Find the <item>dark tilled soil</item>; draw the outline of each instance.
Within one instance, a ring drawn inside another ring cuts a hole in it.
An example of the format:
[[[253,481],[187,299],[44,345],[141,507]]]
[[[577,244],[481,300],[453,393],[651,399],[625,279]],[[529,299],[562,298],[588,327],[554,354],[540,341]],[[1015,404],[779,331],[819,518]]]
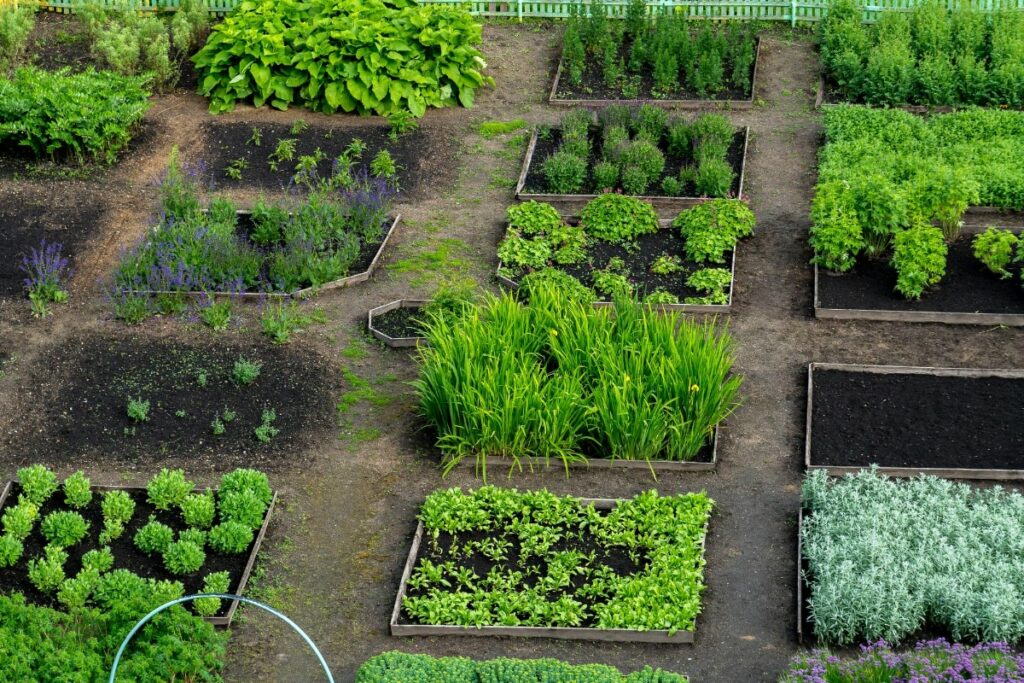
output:
[[[164,458],[177,458],[195,468],[200,462],[216,462],[219,466],[278,467],[295,461],[305,443],[307,430],[321,428],[329,422],[329,396],[334,374],[310,353],[262,344],[192,344],[144,338],[126,333],[114,337],[88,336],[70,339],[47,352],[45,363],[34,369],[24,389],[25,421],[4,433],[5,450],[26,463],[48,458],[77,466],[96,461],[151,462]],[[259,377],[249,385],[239,385],[233,378],[234,363],[241,358],[263,363]],[[263,410],[275,410],[273,425],[280,432],[268,443],[259,442],[253,432],[261,423]],[[149,420],[137,423],[126,414],[129,398],[150,401]],[[213,435],[211,422],[227,410],[237,413],[222,435]]]
[[[389,151],[398,169],[398,184],[402,192],[415,194],[422,182],[433,181],[432,153],[435,146],[445,144],[422,129],[403,135],[395,142],[388,138],[389,125],[368,125],[357,129],[349,128],[310,126],[304,131],[293,134],[290,125],[238,122],[226,123],[214,122],[204,126],[204,153],[211,180],[220,188],[257,187],[280,190],[294,186],[293,178],[300,157],[314,154],[318,148],[325,156],[317,167],[319,176],[325,178],[331,175],[334,161],[346,150],[354,139],[360,139],[366,146],[355,169],[370,164],[376,154],[382,150]],[[280,140],[296,139],[294,160],[278,161],[276,171],[269,165]],[[246,160],[240,181],[227,177],[226,170],[239,159]],[[255,144],[253,130],[260,130],[260,145]]]
[[[90,51],[89,41],[84,26],[75,15],[49,12],[37,12],[36,17],[36,27],[29,42],[28,51],[30,61],[41,68],[48,70],[55,70],[68,67],[73,71],[82,71],[90,67],[99,67]]]
[[[419,310],[414,308],[399,307],[373,317],[373,325],[375,329],[395,339],[422,337],[421,324],[418,318]]]
[[[127,569],[145,578],[183,582],[186,594],[201,592],[205,575],[226,570],[230,575],[230,585],[233,590],[238,586],[256,541],[256,533],[247,551],[237,555],[224,555],[216,552],[207,545],[205,561],[199,571],[186,575],[174,575],[164,567],[161,555],[148,556],[137,548],[133,540],[136,532],[148,522],[151,516],[170,527],[177,533],[187,528],[176,511],[158,511],[147,499],[145,489],[127,489],[135,502],[135,510],[121,537],[108,544],[114,556],[114,569]],[[55,595],[40,592],[28,578],[27,563],[31,559],[45,556],[46,539],[41,530],[41,523],[37,523],[33,531],[24,541],[24,550],[21,560],[13,567],[0,569],[0,591],[7,592],[17,591],[23,594],[28,602],[61,609]],[[40,521],[53,511],[64,510],[79,512],[90,525],[87,536],[76,545],[66,548],[68,559],[64,567],[66,576],[76,576],[81,568],[81,558],[87,551],[100,548],[99,535],[103,530],[102,491],[95,491],[92,501],[84,508],[76,510],[64,504],[63,493],[59,489],[39,510]],[[17,503],[19,488],[15,483],[8,495],[0,512]],[[220,615],[227,613],[228,603],[222,601]]]
[[[818,288],[819,304],[822,308],[916,311],[1009,313],[1024,314],[1024,289],[1019,278],[1019,268],[1013,268],[1013,277],[1003,280],[989,271],[973,255],[969,238],[962,238],[949,247],[945,276],[939,284],[927,290],[919,301],[906,300],[894,290],[897,278],[896,270],[884,259],[874,260],[862,258],[852,273],[839,276],[830,275],[819,269]]]
[[[704,268],[719,268],[730,269],[734,252],[725,252],[725,264],[700,264],[688,259],[684,250],[685,241],[676,229],[668,227],[649,234],[642,235],[635,241],[636,247],[619,245],[602,241],[594,241],[586,248],[586,260],[579,264],[555,267],[578,279],[587,287],[594,287],[594,272],[607,268],[610,260],[616,258],[621,259],[625,263],[626,276],[632,285],[636,294],[643,296],[660,289],[677,296],[681,304],[688,297],[700,297],[706,295],[685,284],[687,279],[693,273]],[[657,258],[664,254],[679,256],[680,271],[667,275],[653,273],[650,269]],[[611,300],[606,293],[598,292],[598,300]],[[516,280],[521,279],[523,273],[516,273]]]
[[[529,161],[523,192],[532,193],[550,193],[543,171],[543,162],[557,150],[560,144],[560,131],[556,128],[551,130],[551,135],[544,138],[538,137],[532,157]],[[662,181],[667,177],[678,177],[683,167],[692,164],[692,159],[669,155],[664,140],[660,146],[666,158],[665,168],[656,182],[652,183],[646,192],[646,196],[665,196],[662,189]],[[744,131],[737,131],[726,155],[726,160],[732,167],[734,174],[733,181],[730,191],[734,196],[739,194],[741,177],[744,161]],[[601,192],[607,189],[596,187],[591,173],[593,168],[602,158],[602,149],[600,136],[592,133],[591,140],[592,153],[588,167],[588,176],[583,186],[576,194],[592,194]],[[689,180],[683,187],[680,197],[693,197],[698,196],[694,183]]]
[[[87,193],[80,194],[82,201],[65,202],[55,201],[52,193],[0,186],[0,254],[0,296],[24,296],[24,274],[21,269],[22,258],[30,255],[33,249],[39,249],[43,241],[62,244],[62,254],[70,259],[70,268],[76,269],[80,249],[102,226],[105,211],[103,205],[92,200]]]
[[[678,88],[673,93],[654,95],[654,83],[653,70],[648,70],[636,75],[640,77],[639,94],[632,99],[701,100],[705,100],[711,103],[718,100],[751,100],[751,94],[733,85],[729,79],[733,67],[731,63],[725,62],[723,72],[725,76],[725,87],[712,95],[700,96],[685,80],[685,74],[682,74]],[[556,95],[557,99],[574,100],[611,100],[624,98],[621,88],[609,88],[606,83],[601,60],[589,58],[584,69],[580,85],[574,86],[569,83],[567,73],[563,70]],[[624,45],[620,50],[621,57],[627,65],[630,57],[629,47]],[[752,80],[756,67],[752,63],[749,76]],[[626,77],[635,75],[627,70]]]
[[[1024,408],[1020,405],[1024,391],[1024,380],[1005,378],[971,378],[864,373],[817,369],[814,374],[812,426],[812,460],[813,464],[866,466],[998,469],[1024,469]]]

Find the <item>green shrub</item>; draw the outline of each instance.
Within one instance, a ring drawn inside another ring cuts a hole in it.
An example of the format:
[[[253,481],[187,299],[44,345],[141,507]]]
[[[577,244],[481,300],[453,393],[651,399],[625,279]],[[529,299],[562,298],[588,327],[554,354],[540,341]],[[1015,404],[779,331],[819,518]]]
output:
[[[172,574],[181,575],[191,574],[199,570],[205,562],[205,553],[200,545],[190,541],[181,540],[168,544],[163,553],[164,567]]]
[[[325,114],[339,111],[386,116],[404,110],[421,117],[427,108],[455,105],[472,106],[476,89],[494,82],[481,71],[486,65],[476,45],[481,42],[481,25],[464,8],[375,0],[308,1],[288,0],[263,0],[241,4],[222,22],[214,26],[206,44],[193,58],[199,75],[200,93],[209,97],[211,112],[230,111],[238,101],[251,101],[257,107],[266,103],[283,110],[294,103]]]
[[[947,247],[941,231],[930,226],[921,226],[902,231],[895,236],[893,253],[891,262],[897,273],[896,290],[909,299],[915,300],[920,298],[926,288],[938,283],[945,274]]]
[[[89,70],[74,74],[66,70],[51,73],[31,67],[17,69],[11,80],[0,78],[0,145],[9,145],[28,148],[36,157],[58,160],[72,159],[81,164],[89,161],[111,164],[130,142],[150,105],[142,79]]]
[[[208,574],[204,579],[202,593],[212,593],[227,594],[230,589],[230,576],[228,572],[224,571]],[[193,603],[196,613],[202,616],[214,616],[220,611],[221,605],[221,600],[217,598],[198,598]]]
[[[980,261],[993,273],[1004,279],[1010,278],[1012,274],[1008,269],[1014,257],[1015,250],[1020,254],[1024,254],[1024,250],[1018,237],[1013,232],[989,227],[986,231],[975,236],[972,244],[974,256]]]
[[[697,168],[694,179],[697,195],[708,197],[725,197],[730,193],[735,175],[731,165],[726,161],[719,159],[717,160],[708,160],[700,164]]]
[[[38,506],[27,500],[22,500],[16,505],[7,507],[2,516],[2,522],[5,534],[13,537],[19,540],[23,540],[31,534],[39,513]]]
[[[432,657],[428,655],[387,652],[375,656],[365,662],[356,674],[356,683],[405,683],[411,681],[443,681],[454,682],[523,683],[537,681],[548,683],[687,683],[687,677],[648,667],[625,676],[615,669],[602,664],[572,665],[553,659],[519,660],[502,658],[486,661],[476,661],[459,657]]]
[[[957,101],[957,82],[954,67],[948,56],[941,54],[927,55],[918,64],[915,73],[915,101],[930,105],[944,105]]]
[[[68,511],[53,511],[42,520],[40,527],[43,536],[52,544],[63,547],[70,547],[75,545],[87,535],[90,525],[79,513]]]
[[[568,151],[560,150],[548,157],[543,163],[541,169],[550,191],[557,194],[575,194],[582,190],[586,179],[588,164],[587,160]]]
[[[241,386],[247,386],[251,384],[260,376],[262,367],[262,362],[245,358],[241,356],[234,363],[232,374],[232,378],[235,383]]]
[[[659,227],[658,216],[651,205],[633,197],[611,193],[598,196],[586,204],[580,214],[580,224],[588,235],[598,239],[618,243],[632,241],[641,235],[656,232]]]
[[[56,475],[43,465],[38,464],[19,469],[17,475],[21,488],[21,497],[37,506],[42,506],[58,488],[58,481]]]
[[[163,554],[174,539],[174,531],[151,515],[148,522],[137,531],[133,539],[136,546],[146,555]]]
[[[608,191],[614,189],[617,185],[619,177],[619,167],[615,164],[607,161],[603,161],[596,164],[592,169],[593,183],[595,190],[599,192]]]
[[[102,574],[112,569],[114,562],[113,554],[109,547],[105,546],[101,548],[90,550],[83,554],[81,561],[82,570]]]
[[[849,271],[856,263],[857,256],[866,246],[860,224],[852,214],[837,211],[826,216],[822,216],[812,224],[809,242],[815,253],[813,262],[833,272],[841,273]]]
[[[193,490],[195,486],[193,482],[189,481],[185,478],[184,471],[180,469],[170,470],[164,468],[147,483],[147,499],[159,510],[168,510],[176,506],[180,506]]]
[[[0,7],[0,76],[19,64],[35,24],[35,17],[34,8],[28,4],[20,6],[8,3]]]
[[[104,493],[101,506],[104,522],[104,530],[100,537],[101,543],[108,543],[122,535],[125,527],[132,517],[135,509],[135,502],[127,492],[116,490]]]
[[[524,239],[511,229],[498,247],[497,254],[503,265],[516,268],[522,268],[533,270],[544,268],[551,259],[551,246],[544,240]]]
[[[728,305],[730,296],[726,290],[732,283],[732,274],[730,270],[722,268],[703,268],[692,273],[686,280],[686,285],[700,292],[705,293],[703,297],[687,299],[686,303],[697,303],[705,305]]]
[[[210,547],[217,552],[223,554],[239,554],[245,552],[253,542],[254,536],[253,528],[245,524],[233,521],[227,521],[214,526],[208,534],[208,542]]]
[[[238,522],[255,529],[260,527],[264,520],[266,505],[260,498],[257,492],[246,489],[246,490],[219,492],[218,497],[218,505],[221,520]]]
[[[654,145],[659,144],[665,132],[668,122],[668,113],[663,108],[650,104],[644,104],[639,107],[632,118],[632,129],[637,139],[647,141]]]
[[[661,175],[665,166],[665,158],[658,146],[643,137],[634,141],[624,148],[620,154],[619,162],[623,180],[623,187],[630,194],[643,194],[646,187],[654,183]],[[643,189],[636,191],[625,188],[627,178],[634,169],[638,173],[637,177],[643,181]]]
[[[55,592],[60,585],[64,581],[65,575],[64,565],[69,555],[59,545],[46,545],[43,556],[30,559],[27,564],[29,581],[41,592],[46,593]]]
[[[65,496],[65,503],[74,508],[83,508],[91,502],[92,498],[91,483],[81,470],[67,477],[63,483],[63,488]]]
[[[212,526],[216,513],[216,507],[213,495],[210,491],[200,494],[189,494],[180,504],[182,517],[187,526],[206,529]]]
[[[531,200],[510,206],[507,210],[508,227],[517,231],[526,236],[533,236],[545,234],[562,224],[562,217],[555,208],[548,204]]]
[[[746,203],[738,200],[714,199],[702,203],[679,214],[673,222],[673,227],[678,228],[685,240],[684,249],[689,259],[697,263],[725,263],[725,253],[733,250],[739,240],[752,234],[756,223],[755,216]]]
[[[6,568],[11,567],[21,559],[23,552],[23,544],[21,539],[9,533],[0,535],[0,568]]]

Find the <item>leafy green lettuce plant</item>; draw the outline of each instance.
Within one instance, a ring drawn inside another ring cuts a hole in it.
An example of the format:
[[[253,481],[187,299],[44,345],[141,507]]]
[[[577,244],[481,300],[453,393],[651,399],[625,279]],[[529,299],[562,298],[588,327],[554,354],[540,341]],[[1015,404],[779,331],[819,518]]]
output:
[[[481,42],[481,25],[463,8],[438,5],[419,5],[409,0],[259,0],[241,3],[222,23],[215,25],[205,46],[193,57],[199,76],[199,92],[210,98],[211,112],[230,111],[239,100],[284,109],[295,104],[328,114],[338,111],[386,116],[405,111],[421,117],[428,107],[460,105],[471,107],[478,88],[494,83],[482,70],[487,66],[476,46]]]

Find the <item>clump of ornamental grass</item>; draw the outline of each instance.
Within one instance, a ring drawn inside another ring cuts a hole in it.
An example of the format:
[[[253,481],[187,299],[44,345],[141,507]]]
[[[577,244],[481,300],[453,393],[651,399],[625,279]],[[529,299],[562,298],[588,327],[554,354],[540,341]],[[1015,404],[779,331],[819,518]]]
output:
[[[474,456],[485,475],[487,456],[536,457],[568,464],[590,455],[635,460],[693,460],[712,435],[715,427],[736,408],[741,377],[731,374],[733,346],[729,333],[717,330],[713,321],[701,322],[664,317],[630,299],[619,299],[613,309],[594,309],[587,303],[563,296],[548,283],[540,282],[531,288],[529,307],[509,295],[490,298],[457,321],[430,315],[424,325],[429,345],[420,349],[421,374],[415,384],[422,413],[437,432],[446,473],[467,456]]]

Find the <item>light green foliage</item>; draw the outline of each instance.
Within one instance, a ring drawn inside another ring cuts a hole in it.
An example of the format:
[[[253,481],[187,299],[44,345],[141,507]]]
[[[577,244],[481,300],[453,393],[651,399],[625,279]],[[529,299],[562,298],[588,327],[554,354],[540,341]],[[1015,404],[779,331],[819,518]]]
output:
[[[244,468],[239,468],[222,475],[218,491],[220,495],[238,492],[252,492],[265,506],[270,504],[273,494],[267,475],[259,470]]]
[[[199,570],[205,562],[205,553],[200,545],[190,541],[181,540],[168,544],[163,553],[163,560],[165,568],[172,574],[181,575],[191,574]]]
[[[70,611],[76,611],[84,608],[99,582],[100,574],[94,570],[83,570],[76,577],[64,579],[57,592],[57,601]]]
[[[260,317],[261,331],[275,344],[285,344],[291,341],[293,335],[314,324],[323,324],[327,322],[326,314],[320,308],[315,308],[306,314],[297,302],[291,301],[286,304],[282,302],[269,304],[264,310]]]
[[[546,233],[562,224],[562,218],[558,211],[551,205],[531,200],[520,204],[511,205],[507,210],[508,227],[516,230],[526,236],[533,236]]]
[[[207,530],[213,524],[216,513],[216,504],[212,493],[208,489],[205,493],[188,495],[180,504],[182,518],[187,525]]]
[[[187,0],[182,13],[175,12],[175,18],[167,22],[156,14],[139,12],[130,1],[116,2],[108,5],[92,2],[79,2],[75,9],[86,25],[92,52],[107,69],[123,76],[145,76],[158,90],[172,88],[180,75],[171,55],[172,33],[174,41],[181,51],[191,48],[208,22],[204,6],[197,2]]]
[[[28,500],[22,500],[17,504],[6,508],[2,517],[2,522],[5,534],[24,541],[31,533],[39,514],[39,507]]]
[[[890,479],[871,471],[831,480],[820,470],[806,476],[802,496],[805,512],[802,539],[811,592],[809,601],[816,636],[824,641],[843,644],[884,639],[895,646],[923,631],[949,633],[955,640],[1016,642],[1024,636],[1024,626],[1016,615],[1024,585],[1019,562],[1024,542],[1018,530],[1024,522],[1024,496],[998,488],[974,490],[966,485],[928,476],[904,480]]]
[[[59,545],[46,545],[43,556],[30,559],[27,564],[28,576],[31,583],[42,593],[51,593],[56,591],[65,578],[64,565],[69,555]]]
[[[480,123],[476,128],[477,133],[482,137],[489,139],[503,135],[514,133],[527,127],[527,122],[522,119],[517,119],[508,121],[485,121]]]
[[[35,24],[35,14],[32,6],[7,3],[0,7],[0,76],[19,64]]]
[[[132,421],[138,423],[149,421],[150,401],[141,398],[129,398],[126,407],[126,414]]]
[[[201,93],[209,97],[211,112],[230,111],[238,101],[251,101],[256,106],[267,104],[283,110],[294,103],[325,114],[337,111],[388,116],[404,110],[421,117],[427,108],[455,105],[472,106],[476,89],[494,82],[481,72],[486,65],[476,45],[481,42],[481,25],[463,8],[377,0],[308,1],[288,0],[261,0],[243,4],[213,28],[208,42],[193,58],[199,73]]]
[[[499,245],[497,253],[499,259],[504,265],[532,270],[543,268],[547,265],[551,258],[551,248],[545,239],[526,239],[511,231],[502,241]]]
[[[136,532],[133,541],[140,550],[148,555],[162,554],[174,540],[174,532],[170,527],[151,516],[148,522]]]
[[[112,552],[109,547],[105,546],[101,548],[90,550],[83,554],[81,561],[83,571],[94,572],[98,574],[102,574],[112,569],[114,562],[114,557]]]
[[[52,544],[66,548],[76,545],[87,535],[90,524],[77,512],[59,510],[49,513],[42,521],[40,527],[43,536]]]
[[[385,149],[381,149],[373,158],[370,164],[370,171],[374,176],[386,178],[394,178],[398,173],[398,168],[390,152]]]
[[[679,297],[663,289],[658,288],[647,294],[643,299],[643,303],[649,305],[679,304]]]
[[[552,288],[560,293],[558,294],[567,300],[588,304],[596,300],[595,292],[581,283],[578,279],[560,270],[553,268],[546,268],[526,275],[521,279],[519,291],[528,300],[535,289],[543,290]]]
[[[183,470],[179,469],[171,470],[164,468],[147,483],[147,499],[159,510],[168,510],[181,505],[195,487],[194,483],[186,479]]]
[[[628,272],[623,272],[610,266],[600,270],[594,271],[592,275],[594,289],[600,294],[603,294],[602,300],[610,301],[619,298],[630,298],[633,294],[633,286],[628,277]]]
[[[204,579],[202,593],[215,593],[226,594],[230,589],[230,576],[227,571],[208,574]],[[196,613],[202,616],[213,616],[220,611],[221,604],[221,600],[217,598],[201,598],[194,601],[194,606]]]
[[[109,491],[104,493],[101,505],[104,522],[104,529],[100,536],[100,543],[107,543],[120,537],[123,533],[125,527],[132,517],[135,509],[135,502],[126,491]]]
[[[595,238],[618,243],[632,241],[641,235],[656,232],[659,227],[658,216],[651,205],[636,198],[612,193],[608,193],[599,196],[587,203],[580,213],[580,224],[589,235]]]
[[[927,287],[937,284],[945,274],[946,265],[947,247],[941,231],[930,226],[921,226],[902,231],[896,235],[891,263],[897,272],[896,290],[906,298],[914,300],[919,299]]]
[[[261,361],[253,360],[240,356],[235,361],[232,372],[232,378],[235,383],[241,386],[247,386],[251,384],[260,376],[263,365]]]
[[[245,552],[253,542],[254,534],[252,527],[238,522],[229,521],[213,526],[208,535],[208,544],[215,551],[222,554],[239,554]]]
[[[513,270],[533,271],[543,269],[551,262],[561,265],[569,265],[582,262],[586,258],[587,236],[581,225],[571,225],[565,222],[554,208],[547,204],[531,201],[508,208],[509,228],[498,248],[498,256],[504,266]]]
[[[559,497],[544,490],[528,492],[485,487],[469,492],[453,489],[436,491],[427,498],[419,514],[428,540],[410,578],[402,610],[416,623],[472,626],[499,625],[611,628],[676,631],[693,629],[700,607],[704,562],[702,542],[713,503],[703,492],[661,497],[654,491],[644,492],[604,513],[571,497]],[[441,548],[435,541],[443,533],[459,538],[481,533],[496,542],[520,548],[515,560],[502,557],[485,577],[468,570],[477,554],[494,556],[496,548],[470,547],[466,559]],[[605,565],[606,552],[614,546],[626,550],[643,569],[620,575]],[[593,554],[556,549],[571,538],[594,548]],[[535,581],[525,585],[521,577],[535,561],[547,567]],[[673,599],[661,599],[669,589]]]
[[[92,499],[91,483],[81,470],[67,477],[63,483],[63,489],[65,497],[65,503],[74,508],[82,508],[89,504]]]
[[[725,197],[731,190],[735,174],[730,164],[723,159],[711,159],[700,164],[695,171],[694,180],[697,195],[705,197]]]
[[[657,275],[669,275],[677,273],[683,269],[683,265],[675,254],[667,254],[663,253],[657,257],[651,265],[651,272]]]
[[[746,202],[726,199],[713,199],[680,213],[673,222],[673,227],[678,228],[685,240],[684,248],[688,259],[698,263],[725,263],[725,253],[733,250],[739,240],[752,234],[756,223],[756,218]]]
[[[547,280],[531,284],[527,308],[510,296],[492,299],[454,325],[426,325],[429,346],[420,350],[422,368],[415,385],[423,415],[437,429],[446,469],[450,469],[466,456],[474,456],[483,467],[488,455],[532,456],[569,462],[580,459],[583,442],[594,441],[595,451],[614,458],[687,460],[694,458],[717,423],[733,410],[741,378],[729,375],[732,362],[731,338],[708,325],[687,321],[675,332],[677,321],[639,307],[631,300],[619,302],[615,309],[592,309],[588,303],[566,297]],[[552,372],[543,358],[554,358],[556,371]]]
[[[188,528],[179,532],[177,541],[191,543],[201,548],[205,547],[207,539],[207,532],[201,529],[195,528]]]
[[[276,411],[272,409],[264,409],[261,414],[261,423],[254,430],[254,434],[261,443],[268,443],[281,431],[272,425],[276,418]]]
[[[5,533],[0,538],[0,568],[7,568],[12,566],[21,559],[23,552],[23,544],[21,539],[9,533]]]
[[[21,488],[21,497],[37,506],[42,506],[58,488],[58,481],[56,475],[43,465],[37,464],[22,468],[17,471],[17,475]]]
[[[980,261],[993,273],[1004,279],[1010,278],[1012,274],[1008,269],[1014,259],[1014,252],[1018,253],[1017,260],[1021,260],[1024,255],[1024,247],[1017,235],[1009,230],[1001,230],[989,226],[986,231],[975,236],[972,244],[974,256]]]
[[[74,75],[66,70],[50,73],[30,66],[16,70],[12,79],[0,78],[0,144],[29,148],[36,158],[111,164],[130,142],[150,105],[142,79],[89,70]]]
[[[552,659],[519,660],[502,658],[485,661],[476,661],[460,657],[432,657],[428,655],[387,652],[370,658],[362,665],[356,675],[356,683],[407,683],[413,681],[438,681],[474,683],[481,680],[490,683],[532,683],[537,680],[546,683],[687,683],[687,677],[648,667],[625,676],[612,667],[599,664],[573,665]]]
[[[244,524],[254,529],[258,528],[263,524],[267,504],[263,502],[256,491],[247,489],[235,491],[218,492],[218,507],[221,521],[232,521]]]
[[[705,268],[694,272],[686,280],[687,286],[705,294],[701,297],[687,298],[686,303],[690,304],[713,305],[727,305],[729,301],[729,293],[725,290],[732,285],[732,271],[722,268]]]

